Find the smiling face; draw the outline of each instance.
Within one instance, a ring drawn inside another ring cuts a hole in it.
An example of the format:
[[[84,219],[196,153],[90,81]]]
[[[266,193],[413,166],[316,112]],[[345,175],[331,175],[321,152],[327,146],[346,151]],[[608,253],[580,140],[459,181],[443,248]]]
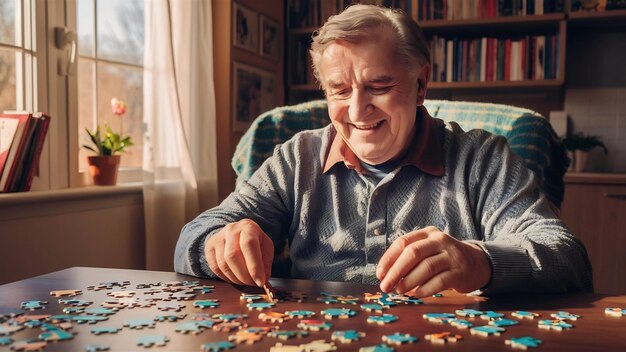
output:
[[[370,30],[371,35],[356,44],[343,41],[336,41],[328,46],[322,55],[318,65],[323,88],[326,93],[331,121],[338,133],[359,159],[367,163],[376,165],[400,157],[407,148],[413,137],[417,107],[422,105],[429,76],[429,65],[418,68],[409,68],[397,54],[394,37],[390,30],[378,30]]]

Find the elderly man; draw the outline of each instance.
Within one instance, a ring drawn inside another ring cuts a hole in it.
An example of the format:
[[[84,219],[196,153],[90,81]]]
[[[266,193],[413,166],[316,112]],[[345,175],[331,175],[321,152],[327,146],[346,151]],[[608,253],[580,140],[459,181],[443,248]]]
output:
[[[590,265],[584,248],[556,217],[533,175],[509,149],[504,138],[478,130],[463,132],[455,122],[447,126],[440,120],[430,117],[423,104],[429,77],[429,52],[416,23],[402,12],[373,6],[355,5],[329,20],[314,36],[311,52],[315,73],[327,97],[331,125],[324,128],[300,133],[279,147],[257,172],[218,206],[203,213],[183,228],[176,250],[175,267],[178,272],[199,276],[215,276],[235,284],[263,285],[270,276],[275,242],[288,239],[293,277],[317,280],[354,281],[380,285],[381,290],[426,296],[448,288],[468,292],[480,289],[487,293],[530,291],[550,292],[588,290],[592,288]]]

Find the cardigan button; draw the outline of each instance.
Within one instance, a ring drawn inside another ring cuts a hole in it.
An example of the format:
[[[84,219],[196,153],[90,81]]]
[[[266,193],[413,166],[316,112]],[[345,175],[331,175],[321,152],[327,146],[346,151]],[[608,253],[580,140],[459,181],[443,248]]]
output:
[[[376,228],[374,231],[374,235],[379,236],[384,234],[382,230],[380,228]]]

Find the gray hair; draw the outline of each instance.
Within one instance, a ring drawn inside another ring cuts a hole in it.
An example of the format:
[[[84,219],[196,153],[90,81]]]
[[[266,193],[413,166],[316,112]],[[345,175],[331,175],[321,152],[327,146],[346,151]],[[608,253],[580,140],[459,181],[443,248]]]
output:
[[[414,66],[419,67],[430,63],[430,50],[416,22],[402,10],[386,8],[378,6],[357,4],[350,6],[341,13],[330,17],[326,23],[313,34],[310,53],[312,58],[313,72],[316,79],[321,83],[321,79],[319,71],[319,62],[324,51],[329,45],[338,40],[355,43],[367,38],[370,30],[382,27],[391,29],[397,40],[397,52],[404,60],[408,67]]]

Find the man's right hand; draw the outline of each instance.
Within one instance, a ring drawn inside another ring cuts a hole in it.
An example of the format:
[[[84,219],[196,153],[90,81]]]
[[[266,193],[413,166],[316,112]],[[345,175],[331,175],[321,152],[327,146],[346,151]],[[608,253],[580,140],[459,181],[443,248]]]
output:
[[[270,277],[274,248],[272,241],[255,222],[249,219],[245,219],[229,224],[212,236],[207,239],[205,245],[205,256],[211,270],[219,277],[225,281],[240,285],[263,286]]]

